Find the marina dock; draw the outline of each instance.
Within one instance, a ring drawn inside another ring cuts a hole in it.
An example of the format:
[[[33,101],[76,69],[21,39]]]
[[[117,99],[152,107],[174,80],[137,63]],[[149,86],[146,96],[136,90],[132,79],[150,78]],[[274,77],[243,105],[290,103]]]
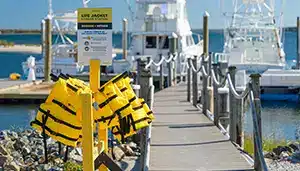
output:
[[[176,86],[165,89],[159,92],[155,93],[154,98],[155,99],[153,107],[156,118],[152,126],[152,130],[150,158],[150,170],[215,170],[253,170],[252,166],[251,166],[234,146],[206,116],[189,102],[186,101],[186,91],[187,87],[185,83],[183,83]]]

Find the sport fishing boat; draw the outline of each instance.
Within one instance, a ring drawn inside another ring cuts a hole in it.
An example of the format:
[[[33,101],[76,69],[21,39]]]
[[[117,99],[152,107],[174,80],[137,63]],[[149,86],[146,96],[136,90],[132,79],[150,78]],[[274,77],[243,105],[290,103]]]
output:
[[[285,55],[282,42],[283,32],[282,24],[283,14],[281,11],[279,18],[280,22],[276,23],[275,5],[273,0],[268,1],[262,0],[233,0],[233,12],[221,11],[225,18],[225,26],[224,33],[225,37],[224,50],[222,54],[217,54],[217,58],[227,59],[230,66],[235,66],[238,71],[236,75],[236,85],[243,87],[248,81],[249,74],[254,73],[259,73],[261,74],[270,69],[284,69],[285,65]],[[228,1],[221,1],[223,2],[222,6],[228,5]]]
[[[202,54],[202,42],[199,35],[197,44],[195,43],[188,19],[186,5],[186,0],[134,0],[134,4],[127,0],[125,0],[131,13],[131,24],[135,26],[131,29],[131,41],[129,51],[126,59],[118,60],[114,58],[116,54],[112,54],[112,64],[110,72],[116,73],[120,73],[127,70],[134,70],[136,65],[136,58],[143,56],[151,56],[154,61],[159,61],[160,54],[167,58],[169,51],[169,38],[177,37],[178,53],[182,54],[178,56],[176,62],[179,64],[185,60],[186,55],[198,55]],[[76,44],[65,34],[76,33],[77,29],[77,12],[75,11],[61,14],[56,13],[54,14],[52,10],[52,0],[49,0],[49,16],[51,16],[53,23],[53,32],[57,34],[57,38],[52,47],[53,54],[52,65],[52,73],[56,74],[63,73],[67,73],[71,75],[77,75],[84,71],[85,66],[82,66],[77,63],[77,53]],[[35,68],[36,77],[44,77],[44,57],[40,60],[35,62]],[[27,75],[29,68],[28,62],[23,62],[22,65],[25,75]],[[82,0],[84,7],[87,7],[90,0]],[[135,5],[136,9],[135,11],[131,10],[133,5]],[[157,69],[153,68],[154,74],[157,73]],[[177,67],[179,73],[180,67]]]
[[[136,66],[135,59],[139,57],[146,56],[151,57],[153,61],[157,62],[160,61],[160,55],[164,56],[168,59],[169,47],[169,38],[177,38],[178,56],[175,61],[178,65],[177,70],[179,74],[181,68],[180,64],[184,63],[185,57],[188,56],[201,55],[203,50],[203,42],[198,35],[197,44],[192,36],[196,33],[192,33],[188,18],[186,4],[186,0],[135,0],[136,11],[132,12],[132,7],[128,0],[127,3],[131,11],[133,28],[131,32],[131,39],[130,52],[126,60],[129,66],[125,69],[132,69]],[[157,69],[154,66],[152,70],[154,75],[158,74]],[[115,72],[120,65],[116,63],[114,67]],[[167,73],[167,67],[162,67],[165,69],[164,73]],[[166,66],[166,63],[162,64]]]

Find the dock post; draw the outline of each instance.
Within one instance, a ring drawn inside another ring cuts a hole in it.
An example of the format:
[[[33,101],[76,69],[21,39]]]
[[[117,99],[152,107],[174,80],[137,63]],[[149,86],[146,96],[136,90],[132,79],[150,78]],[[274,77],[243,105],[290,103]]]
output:
[[[297,19],[297,59],[296,63],[297,61],[296,65],[296,69],[300,69],[300,19],[298,16]]]
[[[173,65],[173,60],[172,60],[167,64],[168,66],[168,73],[169,71],[168,76],[168,87],[172,86],[173,76],[173,67],[172,63]],[[170,55],[170,52],[168,56],[170,57],[171,53]]]
[[[93,138],[93,127],[94,121],[93,123],[92,99],[92,95],[89,93],[84,93],[79,96],[81,96],[82,104],[82,131],[83,135],[82,139],[83,155],[83,170],[91,170],[89,171],[95,170],[94,164],[93,149],[94,145]]]
[[[236,107],[237,119],[236,132],[237,136],[236,143],[242,148],[244,148],[244,130],[243,125],[244,115],[243,110],[244,112],[244,98],[242,99],[236,99]],[[237,91],[239,94],[243,92],[244,90],[244,88],[242,87],[237,87]]]
[[[236,143],[237,137],[236,133],[237,133],[236,127],[237,123],[237,117],[236,108],[237,108],[236,104],[236,100],[231,90],[230,91],[229,99],[230,117],[230,135],[230,140]],[[231,66],[227,69],[229,69],[229,73],[232,81],[232,83],[235,89],[235,80],[236,68],[235,66]]]
[[[192,88],[193,94],[193,105],[195,106],[197,105],[198,97],[198,80],[197,76],[198,76],[197,72],[193,72],[192,77],[192,83],[193,87],[192,85],[193,90]],[[193,63],[192,61],[194,67],[197,68],[197,56],[194,56],[193,61]]]
[[[45,24],[45,20],[42,20],[41,25],[41,48],[42,52],[41,50],[42,54],[42,57],[45,57],[45,34],[46,36],[45,31],[45,26],[46,28]]]
[[[191,67],[188,67],[187,74],[187,101],[190,102],[191,100],[191,70],[192,72]],[[188,58],[188,66],[190,64],[191,58]]]
[[[214,81],[213,84],[213,90],[214,106],[214,123],[217,127],[219,123],[219,99],[218,90],[218,86]],[[217,80],[219,81],[217,69],[218,69],[218,63],[214,62],[212,65],[213,69],[214,72]]]
[[[139,75],[140,79],[139,77],[140,83],[139,81],[140,87],[140,97],[145,99],[145,100],[149,106],[150,107],[151,107],[151,103],[149,101],[151,98],[152,91],[154,90],[150,91],[153,87],[153,80],[151,70],[145,68],[146,64],[146,61],[139,59],[139,69],[141,69],[137,72],[141,73]],[[143,128],[140,133],[140,145],[141,149],[140,164],[140,169],[138,170],[144,171],[148,162],[147,160],[149,151],[148,152],[149,146],[149,133],[151,130],[151,126],[149,127]]]
[[[262,133],[261,116],[261,109],[260,92],[260,74],[251,74],[250,77],[251,78],[253,91],[255,108],[257,116],[258,128],[258,130],[259,140],[262,141]],[[260,162],[258,152],[259,154],[258,148],[257,150],[256,138],[258,137],[254,136],[253,135],[254,139],[254,166],[255,170],[259,170],[258,171],[262,170],[262,166]],[[263,142],[258,142],[261,143]]]
[[[163,70],[164,72],[163,68],[164,70],[163,65],[163,61],[162,64],[160,66],[160,75],[159,88],[160,90],[164,89],[164,75]],[[163,57],[161,53],[160,55],[160,59],[161,61]]]
[[[172,60],[171,63],[172,61],[173,75],[173,82],[172,80],[174,86],[175,85],[177,84],[177,57],[175,61],[174,56]],[[173,55],[175,55],[174,53]]]
[[[127,30],[128,23],[127,19],[124,18],[123,20],[123,24],[122,37],[122,41],[123,55],[123,59],[127,59],[127,32],[128,28]]]
[[[229,92],[228,88],[218,88],[219,110],[219,121],[222,126],[228,131],[229,123]],[[218,59],[218,62],[220,73],[215,75],[219,75],[219,80],[226,79],[226,74],[228,66],[228,62],[226,61],[219,61]]]
[[[208,99],[209,101],[208,96],[208,76],[206,77],[202,71],[202,91],[201,95],[202,99],[201,98],[202,102],[202,110],[203,114],[205,114],[206,116],[208,107],[209,104]],[[202,64],[206,71],[208,72],[207,70],[208,66],[206,65],[208,65],[208,61],[205,61],[206,56],[203,56],[202,59]]]
[[[50,82],[51,78],[50,75],[51,71],[52,59],[52,25],[51,21],[52,22],[50,18],[46,18],[45,21],[45,53],[44,70],[44,78],[46,82]]]

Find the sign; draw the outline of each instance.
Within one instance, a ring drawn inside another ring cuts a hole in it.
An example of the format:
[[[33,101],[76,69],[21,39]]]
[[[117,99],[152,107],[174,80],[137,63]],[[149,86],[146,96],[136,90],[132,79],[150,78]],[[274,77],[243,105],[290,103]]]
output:
[[[101,59],[101,65],[111,65],[112,61],[112,8],[78,8],[77,25],[78,29],[77,33],[78,41],[78,63],[82,65],[89,65],[89,59]]]

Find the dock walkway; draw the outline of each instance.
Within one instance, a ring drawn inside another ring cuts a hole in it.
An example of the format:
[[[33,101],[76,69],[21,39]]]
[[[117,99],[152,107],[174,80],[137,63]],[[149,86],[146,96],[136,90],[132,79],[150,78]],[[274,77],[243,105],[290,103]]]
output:
[[[234,146],[206,116],[189,102],[187,102],[186,90],[187,88],[186,84],[183,83],[176,86],[171,87],[155,93],[153,110],[155,114],[156,118],[152,126],[151,134],[150,163],[149,170],[156,171],[170,170],[168,171],[183,170],[185,171],[190,170],[240,170],[253,170],[253,168]]]

